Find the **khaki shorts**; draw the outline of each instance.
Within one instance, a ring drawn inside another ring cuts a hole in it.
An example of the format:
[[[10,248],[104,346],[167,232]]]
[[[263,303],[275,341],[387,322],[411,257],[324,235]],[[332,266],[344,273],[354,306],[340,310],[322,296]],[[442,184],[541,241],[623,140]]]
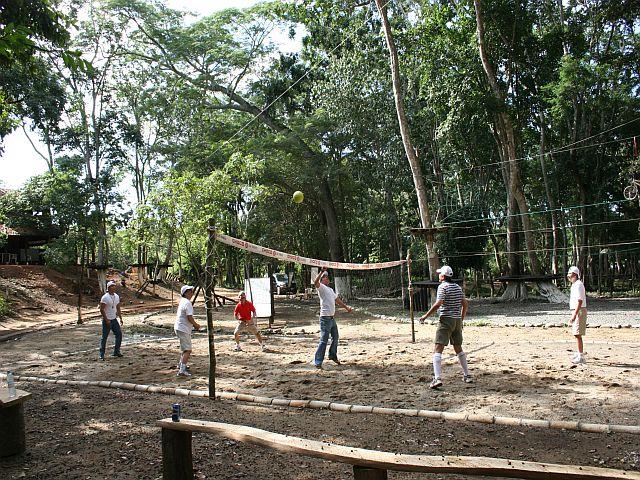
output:
[[[180,343],[180,349],[182,352],[187,351],[191,351],[192,349],[191,335],[192,334],[181,331],[175,330],[175,332],[179,339]]]
[[[439,324],[436,332],[435,341],[436,344],[448,345],[450,343],[453,345],[462,345],[463,340],[462,331],[462,325],[463,323],[461,318],[457,317],[440,316]]]
[[[234,335],[241,333],[246,331],[255,335],[258,333],[257,324],[255,317],[254,319],[247,321],[238,321],[237,325],[234,331]]]
[[[574,336],[578,335],[582,336],[586,334],[587,312],[586,307],[582,307],[579,311],[576,319],[571,325],[571,331]]]

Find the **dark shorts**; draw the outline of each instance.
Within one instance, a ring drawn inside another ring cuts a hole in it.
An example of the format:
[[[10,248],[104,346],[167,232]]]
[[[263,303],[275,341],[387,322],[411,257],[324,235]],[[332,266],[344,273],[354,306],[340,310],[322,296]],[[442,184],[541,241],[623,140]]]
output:
[[[462,331],[462,319],[458,317],[440,316],[438,328],[436,329],[435,343],[445,345],[451,344],[454,345],[462,345],[463,340]]]

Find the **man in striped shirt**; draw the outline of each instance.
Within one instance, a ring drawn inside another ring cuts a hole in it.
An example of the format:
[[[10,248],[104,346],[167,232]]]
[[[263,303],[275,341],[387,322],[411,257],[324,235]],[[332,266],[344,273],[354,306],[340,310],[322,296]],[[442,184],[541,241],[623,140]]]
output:
[[[430,385],[431,389],[437,389],[443,385],[441,378],[442,364],[442,353],[446,344],[452,344],[463,370],[463,379],[465,383],[472,383],[473,380],[469,372],[465,353],[462,349],[462,333],[463,323],[468,307],[468,302],[461,287],[452,281],[453,272],[451,267],[446,265],[437,270],[441,284],[437,290],[436,302],[431,307],[428,312],[418,320],[423,324],[425,319],[437,310],[439,314],[439,324],[436,333],[433,361],[434,377]]]

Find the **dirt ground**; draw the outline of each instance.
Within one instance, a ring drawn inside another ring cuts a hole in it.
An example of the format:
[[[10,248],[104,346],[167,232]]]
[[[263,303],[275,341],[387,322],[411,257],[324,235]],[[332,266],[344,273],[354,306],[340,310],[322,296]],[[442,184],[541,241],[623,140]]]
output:
[[[497,305],[473,300],[464,345],[476,383],[465,385],[451,348],[445,350],[442,390],[429,391],[431,350],[436,325],[416,325],[416,343],[411,343],[410,325],[357,312],[337,314],[340,331],[339,355],[344,365],[326,362],[324,370],[316,370],[311,363],[318,337],[317,302],[279,299],[277,304],[273,333],[266,334],[268,349],[263,352],[250,338],[243,338],[243,352],[232,351],[232,305],[214,311],[217,390],[293,399],[311,399],[377,406],[477,413],[538,419],[640,425],[640,331],[636,328],[589,328],[585,337],[586,365],[573,366],[569,360],[575,343],[566,328],[513,327],[504,324],[557,324],[563,320],[561,310],[543,303]],[[414,454],[473,455],[614,468],[640,471],[640,437],[628,434],[607,434],[437,421],[424,418],[340,413],[331,411],[274,407],[108,389],[19,382],[19,388],[33,392],[33,399],[26,403],[28,451],[22,458],[0,461],[3,478],[116,478],[120,479],[161,478],[160,434],[153,422],[170,415],[171,403],[182,403],[184,417],[257,426],[275,432],[359,447]],[[139,314],[125,315],[125,357],[97,362],[98,322],[32,333],[0,344],[0,370],[13,369],[17,374],[83,380],[106,380],[207,389],[208,363],[206,336],[201,333],[195,335],[190,379],[176,378],[178,343],[170,334],[174,316],[168,311],[144,320]],[[198,478],[310,479],[315,478],[352,478],[351,467],[248,446],[210,435],[194,435],[194,462]],[[594,303],[594,310],[620,316],[616,323],[640,323],[640,304],[602,300]],[[390,479],[427,478],[409,474],[390,472]],[[202,307],[195,309],[199,322],[205,323]],[[429,478],[463,478],[436,475]]]
[[[78,285],[77,272],[70,268],[63,272],[37,265],[0,265],[0,293],[9,301],[10,311],[8,316],[0,319],[0,339],[39,329],[45,330],[54,326],[77,323]],[[119,286],[118,293],[121,298],[123,312],[131,314],[145,312],[162,307],[169,307],[171,303],[171,290],[160,286],[147,288],[140,296],[135,295],[139,285],[135,276],[129,275],[125,278],[125,288]],[[101,295],[95,271],[89,270],[89,278],[83,278],[82,321],[97,320],[99,316],[98,306]],[[120,282],[122,277],[115,269],[107,273],[107,279]],[[174,291],[174,302],[179,301]]]

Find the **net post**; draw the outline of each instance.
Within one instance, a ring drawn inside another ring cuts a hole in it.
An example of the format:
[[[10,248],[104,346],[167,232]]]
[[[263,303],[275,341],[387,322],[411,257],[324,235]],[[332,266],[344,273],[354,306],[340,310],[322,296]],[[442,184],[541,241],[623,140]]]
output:
[[[415,335],[414,310],[413,301],[413,289],[411,277],[411,252],[409,246],[407,253],[406,263],[407,263],[408,284],[409,304],[409,312],[411,324],[411,329],[412,343],[415,343],[416,340]]]
[[[212,288],[214,279],[213,264],[213,257],[215,245],[215,238],[216,234],[215,227],[215,221],[211,217],[208,222],[207,235],[208,233],[207,250],[207,254],[205,268],[205,301],[207,324],[209,359],[209,399],[215,401],[215,383],[216,363],[214,337],[212,312],[214,307],[213,301]]]

